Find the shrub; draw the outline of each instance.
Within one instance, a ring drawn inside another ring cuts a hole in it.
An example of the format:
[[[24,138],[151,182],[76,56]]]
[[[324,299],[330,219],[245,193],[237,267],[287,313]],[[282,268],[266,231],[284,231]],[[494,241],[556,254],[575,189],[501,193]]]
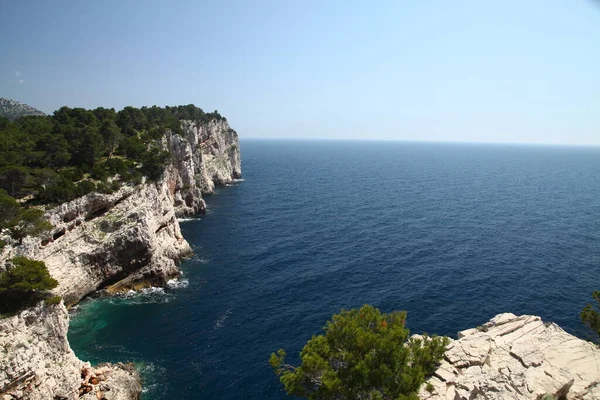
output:
[[[107,168],[111,175],[118,174],[122,175],[128,171],[128,165],[123,159],[119,158],[109,158],[105,163],[106,168]]]
[[[114,192],[110,185],[108,183],[104,182],[99,182],[96,187],[97,191],[100,193],[108,194],[112,194]]]
[[[23,257],[16,257],[10,260],[12,265],[5,271],[0,274],[0,312],[13,312],[25,306],[30,305],[43,297],[46,291],[55,288],[59,283],[51,277],[44,262],[30,259]]]
[[[582,310],[580,314],[580,318],[584,324],[590,328],[597,336],[598,339],[600,339],[600,291],[595,291],[592,295],[597,303],[595,307],[589,304]]]
[[[118,191],[120,189],[121,185],[119,181],[115,180],[114,179],[111,183],[111,189],[114,191]]]
[[[88,180],[83,180],[76,185],[76,190],[77,196],[83,196],[89,193],[96,191],[96,185],[92,182]]]
[[[429,393],[433,393],[435,390],[435,388],[429,381],[426,385],[426,389]]]
[[[52,296],[45,299],[44,302],[47,306],[57,305],[58,304],[62,301],[62,297],[57,295],[53,296]]]
[[[18,215],[10,222],[9,232],[12,238],[21,244],[23,239],[27,236],[38,236],[53,228],[51,223],[44,218],[44,213],[42,210],[34,208],[27,209],[22,209]]]
[[[103,181],[107,179],[109,175],[109,172],[105,169],[103,165],[97,163],[93,165],[91,174],[92,178],[98,180]]]
[[[417,393],[426,376],[433,373],[437,364],[442,358],[446,347],[449,342],[448,338],[424,335],[423,339],[409,339],[409,330],[405,328],[406,312],[396,312],[384,314],[372,306],[366,305],[359,309],[345,310],[333,317],[324,328],[325,334],[313,337],[304,347],[300,354],[301,366],[295,367],[285,363],[286,352],[282,349],[271,355],[270,362],[288,394],[309,399],[352,399],[361,398],[384,399],[418,399]]]

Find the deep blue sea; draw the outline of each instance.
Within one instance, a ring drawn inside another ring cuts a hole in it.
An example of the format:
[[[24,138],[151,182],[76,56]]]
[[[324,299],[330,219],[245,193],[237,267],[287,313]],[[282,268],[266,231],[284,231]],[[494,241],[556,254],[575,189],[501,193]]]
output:
[[[368,303],[387,311],[407,310],[410,331],[453,335],[460,330],[480,325],[499,312],[537,314],[584,338],[587,333],[577,315],[600,285],[600,148],[388,142],[244,140],[241,144],[244,181],[219,190],[208,199],[209,212],[200,219],[182,222],[182,230],[197,254],[181,266],[184,274],[172,287],[123,297],[85,300],[72,315],[69,338],[78,357],[92,361],[136,361],[146,381],[144,399],[286,399],[268,363],[269,354],[283,346],[295,361],[304,343],[320,330],[333,313]]]

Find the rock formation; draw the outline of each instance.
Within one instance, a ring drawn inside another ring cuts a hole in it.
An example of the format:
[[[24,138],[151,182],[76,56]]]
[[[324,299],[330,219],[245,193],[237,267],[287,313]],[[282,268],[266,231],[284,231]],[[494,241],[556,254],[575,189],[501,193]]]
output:
[[[458,333],[458,339],[450,344],[445,354],[445,358],[433,376],[420,389],[420,398],[427,400],[461,400],[484,399],[492,400],[541,399],[546,395],[555,396],[551,398],[581,399],[585,400],[600,399],[600,349],[593,344],[572,336],[555,324],[542,322],[540,317],[524,315],[518,317],[509,313],[498,315],[479,328],[469,329]]]
[[[213,120],[207,123],[182,122],[183,135],[166,132],[161,141],[163,149],[171,153],[172,161],[157,182],[145,181],[138,185],[127,185],[112,194],[92,193],[47,211],[46,215],[54,227],[51,237],[42,241],[37,238],[25,238],[22,245],[5,247],[0,256],[0,264],[17,254],[44,261],[50,273],[60,283],[54,292],[62,296],[67,306],[75,304],[85,296],[99,289],[116,292],[162,285],[180,273],[176,265],[179,260],[191,254],[191,248],[181,234],[177,217],[203,212],[206,206],[201,195],[213,193],[215,187],[241,177],[241,167],[238,137],[225,120]],[[67,398],[81,389],[83,398],[126,399],[133,392],[130,388],[139,386],[139,378],[124,366],[107,366],[96,372],[75,357],[67,342],[68,315],[63,305],[47,310],[41,307],[1,321],[0,343],[28,343],[49,342],[48,346],[32,350],[24,347],[3,355],[0,367],[0,391],[15,394],[28,392],[28,398],[37,399]],[[100,388],[119,381],[126,389],[115,383],[109,392]],[[87,380],[80,378],[82,367],[87,368]],[[89,382],[92,376],[100,380],[97,386]],[[35,352],[40,355],[32,359],[30,355]],[[105,383],[100,377],[106,377]]]
[[[126,400],[138,398],[141,392],[139,375],[131,365],[120,364],[93,368],[90,364],[80,361],[72,351],[67,340],[69,317],[66,309],[62,304],[51,306],[41,304],[36,307],[23,311],[17,316],[0,320],[0,392],[3,400],[16,399],[46,400],[51,399],[89,399]]]
[[[44,261],[50,273],[60,283],[55,293],[63,297],[67,306],[75,304],[89,293],[102,288],[115,292],[144,287],[164,285],[169,279],[178,275],[177,261],[191,254],[191,249],[181,234],[177,218],[206,210],[202,194],[211,194],[215,188],[242,176],[237,133],[231,129],[225,120],[215,120],[204,124],[182,121],[183,136],[167,132],[162,138],[162,147],[171,153],[172,161],[157,183],[145,182],[137,186],[127,185],[112,194],[92,193],[47,211],[46,216],[55,227],[49,240],[41,241],[36,238],[25,238],[21,246],[7,247],[1,256],[0,261],[19,255]]]
[[[0,98],[0,115],[9,119],[9,120],[13,120],[22,116],[44,116],[44,113],[30,106],[10,99]]]

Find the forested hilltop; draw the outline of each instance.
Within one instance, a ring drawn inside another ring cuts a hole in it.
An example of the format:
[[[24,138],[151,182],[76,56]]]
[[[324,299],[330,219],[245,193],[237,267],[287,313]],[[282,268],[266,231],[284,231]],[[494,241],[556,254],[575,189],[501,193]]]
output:
[[[193,105],[170,107],[126,107],[117,113],[114,109],[98,108],[91,110],[63,107],[48,116],[22,116],[13,121],[0,116],[0,229],[26,225],[27,217],[37,222],[37,218],[27,215],[41,210],[29,209],[31,205],[59,204],[92,192],[111,193],[125,183],[139,183],[145,175],[149,180],[157,180],[169,159],[169,153],[161,150],[159,140],[167,129],[181,134],[181,120],[191,120],[201,122],[225,119],[216,111],[208,114]],[[26,233],[27,229],[20,235],[12,234],[16,239]],[[36,229],[30,228],[28,234],[35,234]]]

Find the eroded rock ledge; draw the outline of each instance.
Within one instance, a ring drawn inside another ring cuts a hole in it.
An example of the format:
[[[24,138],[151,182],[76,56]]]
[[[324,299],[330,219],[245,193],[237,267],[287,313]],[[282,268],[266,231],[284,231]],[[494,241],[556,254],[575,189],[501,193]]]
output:
[[[556,324],[543,322],[540,317],[526,315],[517,317],[513,314],[506,313],[498,315],[479,328],[466,330],[458,333],[458,339],[450,344],[445,354],[445,359],[435,373],[421,389],[420,398],[428,400],[468,400],[477,399],[496,400],[541,399],[546,395],[554,395],[554,398],[581,399],[587,400],[600,399],[600,349],[595,345],[568,334]],[[431,385],[432,392],[427,390],[427,383]]]
[[[162,285],[180,273],[176,263],[193,252],[182,235],[177,218],[203,212],[206,206],[202,196],[213,192],[216,186],[223,185],[241,177],[241,167],[238,136],[225,120],[213,120],[206,123],[182,121],[183,136],[166,131],[161,141],[163,149],[171,153],[171,163],[158,181],[126,186],[111,195],[93,193],[51,209],[45,214],[55,227],[50,237],[42,241],[36,238],[25,238],[22,245],[5,247],[0,256],[0,270],[6,260],[17,255],[44,261],[50,273],[60,283],[54,292],[62,297],[67,307],[75,304],[88,294],[100,289],[117,292]],[[94,399],[121,400],[138,398],[141,392],[140,378],[131,365],[106,365],[93,368],[76,357],[67,342],[68,314],[63,304],[55,306],[39,306],[0,321],[0,399]]]

